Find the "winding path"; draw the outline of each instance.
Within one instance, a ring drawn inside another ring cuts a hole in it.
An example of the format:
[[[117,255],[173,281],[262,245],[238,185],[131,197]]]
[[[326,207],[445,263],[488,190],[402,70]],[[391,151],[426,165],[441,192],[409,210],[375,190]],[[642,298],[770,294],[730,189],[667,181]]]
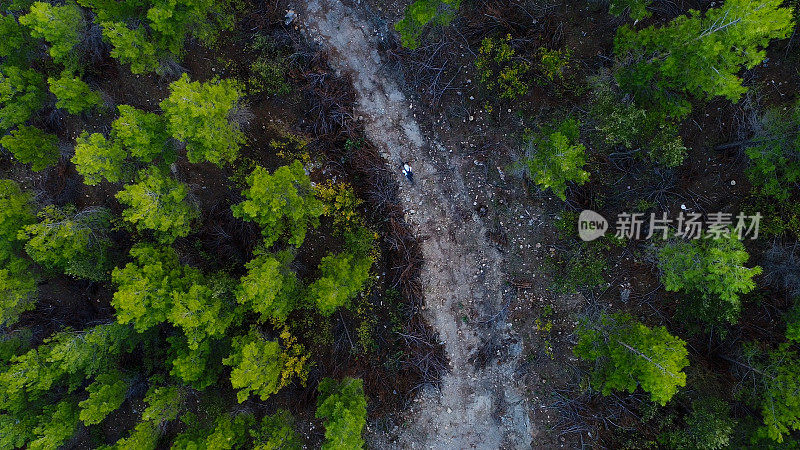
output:
[[[463,307],[470,307],[488,318],[495,316],[506,304],[500,254],[486,241],[484,225],[472,208],[456,154],[448,152],[441,144],[425,136],[414,117],[412,107],[391,76],[383,70],[378,50],[379,36],[363,18],[361,12],[336,0],[307,0],[298,17],[309,36],[328,49],[330,65],[337,71],[351,76],[357,95],[357,114],[363,117],[366,134],[392,168],[398,166],[400,160],[411,161],[418,184],[412,186],[396,171],[401,187],[400,196],[410,224],[421,242],[425,263],[422,274],[428,320],[439,332],[449,359],[450,371],[443,378],[441,391],[422,393],[409,413],[408,422],[391,445],[402,448],[467,449],[531,448],[531,427],[525,398],[515,380],[514,369],[518,364],[522,346],[508,335],[505,320],[465,321]],[[489,360],[483,367],[475,365],[475,353],[490,348]]]

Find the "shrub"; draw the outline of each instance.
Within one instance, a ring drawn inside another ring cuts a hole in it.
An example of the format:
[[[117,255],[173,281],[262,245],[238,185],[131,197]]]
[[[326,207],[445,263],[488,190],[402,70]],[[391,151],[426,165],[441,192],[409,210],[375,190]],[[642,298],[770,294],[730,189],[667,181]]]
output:
[[[611,0],[609,7],[609,13],[615,16],[619,17],[627,12],[630,17],[636,21],[638,21],[649,17],[652,15],[647,9],[652,0]]]
[[[773,108],[766,111],[761,118],[761,127],[747,146],[746,153],[751,162],[747,170],[748,177],[759,195],[773,198],[781,202],[787,201],[800,182],[800,154],[797,150],[800,145],[800,102],[786,111],[780,108]]]
[[[419,47],[421,37],[423,32],[428,25],[437,25],[448,26],[455,16],[460,6],[461,0],[416,0],[406,8],[404,19],[395,24],[395,28],[401,37],[401,42],[403,46],[413,50]]]
[[[524,61],[516,59],[515,51],[511,47],[511,36],[507,34],[506,38],[483,38],[475,64],[478,71],[480,81],[489,91],[503,99],[512,100],[526,94],[529,90],[529,86],[525,78],[530,69],[530,65]]]

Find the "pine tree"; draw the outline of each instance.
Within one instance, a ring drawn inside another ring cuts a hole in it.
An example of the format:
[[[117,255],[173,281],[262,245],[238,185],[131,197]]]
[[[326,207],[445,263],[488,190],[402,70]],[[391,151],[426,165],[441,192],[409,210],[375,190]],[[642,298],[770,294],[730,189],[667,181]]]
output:
[[[580,123],[572,119],[568,119],[561,122],[543,127],[539,134],[528,134],[525,138],[527,149],[527,154],[519,164],[530,178],[543,189],[551,189],[561,200],[566,200],[566,193],[567,183],[572,182],[580,185],[589,180],[589,173],[582,169],[585,164],[585,147],[578,142]]]
[[[596,362],[592,380],[599,385],[603,394],[608,395],[614,390],[626,390],[632,393],[639,385],[645,391],[650,393],[652,401],[664,405],[673,397],[679,386],[686,385],[686,375],[681,370],[688,365],[687,352],[684,341],[669,334],[665,327],[649,328],[625,314],[603,314],[597,322],[583,321],[577,330],[578,342],[574,349],[575,355],[582,359]]]
[[[240,146],[244,143],[245,137],[237,124],[231,122],[230,118],[239,105],[241,93],[237,83],[232,80],[213,79],[207,82],[191,82],[185,73],[181,78],[170,85],[170,96],[159,104],[167,121],[168,130],[174,138],[186,144],[187,156],[190,162],[197,163],[205,160],[220,166],[232,162],[237,158]]]
[[[308,175],[299,161],[294,161],[291,165],[279,167],[273,174],[258,165],[247,178],[248,189],[242,191],[246,200],[232,207],[234,216],[246,220],[256,222],[261,228],[264,239],[264,246],[269,247],[285,234],[289,234],[288,242],[298,248],[302,244],[309,227],[316,227],[324,210],[323,204],[315,198]]]
[[[241,304],[247,305],[251,310],[261,315],[262,321],[276,320],[281,322],[285,321],[288,314],[294,309],[296,301],[295,294],[298,288],[298,281],[296,276],[285,267],[292,256],[290,252],[281,252],[276,256],[261,250],[255,253],[255,258],[245,265],[249,272],[241,278],[241,282],[236,294],[237,301]]]
[[[103,38],[110,43],[112,47],[110,55],[124,64],[130,64],[130,69],[133,74],[140,74],[153,71],[159,68],[158,51],[145,32],[142,28],[130,29],[124,22],[108,21],[104,21],[100,23],[103,30]]]
[[[31,69],[24,69],[17,66],[4,64],[0,66],[0,129],[6,131],[23,124],[29,120],[31,116],[43,106],[46,96],[44,78],[41,74]]]
[[[615,39],[615,52],[621,63],[615,76],[622,87],[635,95],[639,104],[658,103],[657,109],[667,116],[683,117],[690,111],[689,103],[680,95],[686,93],[705,100],[720,96],[736,102],[746,90],[737,74],[743,68],[750,69],[762,62],[766,55],[764,49],[772,39],[786,38],[793,29],[792,9],[781,7],[783,0],[726,0],[720,7],[710,8],[704,13],[694,10],[662,27],[651,26],[636,32],[627,25],[620,28]]]
[[[50,90],[57,98],[56,107],[61,108],[72,114],[77,114],[103,104],[100,94],[94,91],[83,81],[78,77],[74,76],[67,72],[63,72],[59,78],[48,77],[48,82]]]
[[[63,64],[68,68],[72,69],[77,67],[77,56],[74,49],[80,42],[86,26],[81,9],[77,5],[69,4],[62,6],[55,6],[45,2],[35,2],[31,5],[29,13],[19,18],[19,23],[30,28],[32,37],[43,38],[50,44],[49,53],[55,62]]]
[[[661,271],[661,280],[667,291],[681,291],[695,295],[691,304],[693,313],[703,320],[712,323],[723,319],[731,323],[736,323],[741,305],[739,295],[752,291],[755,287],[755,282],[751,279],[763,271],[758,266],[751,268],[744,266],[749,257],[743,245],[734,232],[718,239],[676,240],[667,243],[658,252],[658,264]]]
[[[177,255],[171,247],[157,247],[147,244],[137,244],[131,249],[130,254],[134,261],[121,268],[115,268],[112,273],[112,282],[118,286],[111,302],[116,309],[119,323],[133,323],[136,330],[141,332],[166,321],[173,308],[173,294],[188,289],[188,280],[197,279],[198,275],[193,269],[187,268],[179,263]]]
[[[372,265],[372,260],[367,257],[346,253],[333,254],[323,258],[319,265],[320,277],[309,286],[309,297],[322,315],[329,316],[339,307],[346,306],[353,297],[361,291],[369,277],[369,271]]]
[[[86,389],[89,393],[89,397],[79,403],[81,410],[79,416],[80,420],[86,425],[91,425],[100,423],[112,412],[118,409],[126,399],[129,385],[123,378],[121,373],[117,371],[109,371],[98,376]]]
[[[245,401],[249,396],[251,392],[258,395],[261,400],[265,400],[292,381],[293,376],[297,374],[303,376],[302,361],[299,366],[294,365],[294,358],[289,352],[282,349],[279,342],[265,339],[258,331],[253,329],[249,334],[233,338],[231,355],[223,360],[223,364],[233,367],[230,375],[233,388],[238,389],[237,398],[240,403]]]
[[[18,235],[23,228],[35,221],[32,206],[32,196],[23,192],[13,180],[0,180],[0,325],[8,326],[16,322],[22,313],[33,308],[36,300],[35,296],[37,285],[36,279],[30,271],[28,262],[19,256],[23,244]]]
[[[34,261],[48,269],[58,269],[67,274],[96,281],[107,280],[109,273],[108,249],[113,245],[107,234],[110,229],[111,212],[104,208],[91,209],[78,212],[72,207],[60,208],[50,205],[39,212],[39,222],[25,226],[19,233],[19,238],[26,240],[25,251]]]
[[[199,210],[187,200],[188,192],[185,185],[164,174],[157,167],[151,166],[142,170],[138,174],[138,182],[124,187],[121,191],[116,194],[116,198],[127,207],[122,214],[124,220],[135,225],[139,231],[152,230],[160,243],[172,243],[176,238],[188,236],[192,230],[192,226],[199,216]]]
[[[413,50],[419,47],[421,37],[424,30],[429,24],[447,26],[454,18],[462,0],[416,0],[407,7],[404,18],[395,24],[395,28],[401,37],[401,42],[403,46]]]
[[[320,382],[318,389],[319,395],[317,403],[316,417],[325,419],[325,441],[321,448],[325,450],[344,450],[361,449],[364,445],[364,441],[361,436],[366,422],[366,399],[363,392],[363,383],[361,379],[345,378],[340,382],[326,377]]]
[[[30,164],[33,171],[40,171],[57,163],[59,156],[58,140],[57,136],[45,132],[38,128],[30,126],[20,125],[18,128],[0,139],[0,145],[13,154],[15,159],[24,164]]]
[[[76,139],[75,154],[71,160],[76,165],[76,171],[84,177],[84,183],[88,185],[96,185],[105,180],[113,183],[121,181],[127,177],[125,162],[127,154],[119,144],[113,141],[109,141],[106,137],[99,133],[89,134],[84,132]]]

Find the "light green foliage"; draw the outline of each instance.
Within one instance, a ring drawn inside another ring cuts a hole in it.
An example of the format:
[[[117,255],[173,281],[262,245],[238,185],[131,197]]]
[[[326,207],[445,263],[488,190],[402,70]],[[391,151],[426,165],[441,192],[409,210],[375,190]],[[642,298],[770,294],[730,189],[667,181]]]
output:
[[[253,311],[260,314],[263,321],[276,320],[281,322],[285,321],[288,314],[294,309],[296,301],[294,294],[298,287],[298,281],[294,273],[288,270],[287,266],[292,256],[290,252],[282,252],[276,255],[260,250],[255,253],[255,258],[245,265],[249,272],[241,278],[241,282],[236,294],[236,298],[239,303],[246,305]]]
[[[361,436],[366,422],[366,399],[363,392],[363,383],[361,379],[345,378],[340,382],[329,378],[324,378],[318,386],[319,396],[317,404],[316,417],[325,419],[325,441],[321,448],[325,450],[350,450],[363,448],[364,442]]]
[[[449,25],[455,16],[461,4],[461,0],[416,0],[407,7],[404,18],[395,24],[395,30],[401,35],[401,42],[403,46],[413,50],[418,48],[420,44],[420,38],[427,25],[436,25],[445,26]]]
[[[131,64],[131,71],[136,74],[153,71],[162,72],[160,61],[181,57],[184,52],[184,44],[188,34],[196,37],[206,44],[213,43],[220,28],[232,28],[234,21],[233,16],[229,11],[230,1],[192,0],[158,0],[142,2],[116,2],[88,0],[79,0],[80,4],[93,9],[103,30],[103,37],[112,45],[111,56],[118,59],[123,63]],[[137,22],[137,28],[129,29],[127,24]]]
[[[90,396],[79,403],[81,410],[79,416],[81,421],[86,425],[91,425],[100,423],[112,412],[118,409],[122,404],[126,398],[128,389],[128,383],[122,378],[122,374],[117,371],[111,371],[99,375],[86,389]]]
[[[115,143],[119,143],[132,156],[143,162],[150,162],[162,155],[167,148],[167,141],[169,137],[166,131],[166,124],[163,118],[156,114],[146,112],[127,105],[118,105],[119,116],[112,124],[111,136]]]
[[[649,328],[625,314],[603,314],[597,322],[584,320],[577,329],[578,342],[573,351],[579,358],[595,362],[595,367],[592,377],[593,382],[599,385],[604,396],[615,390],[625,390],[632,393],[639,386],[651,395],[652,401],[664,406],[674,395],[680,386],[686,386],[686,375],[681,370],[688,365],[686,342],[672,335],[663,327]]]
[[[160,431],[165,423],[175,420],[180,412],[184,409],[185,392],[181,388],[173,386],[167,387],[152,386],[148,391],[144,400],[147,406],[142,414],[142,421],[138,423],[129,436],[117,442],[115,448],[119,450],[151,450],[156,449],[160,435]]]
[[[114,446],[114,450],[156,450],[160,435],[160,433],[156,425],[148,421],[144,421],[137,424],[129,436],[118,441]]]
[[[213,430],[207,437],[205,443],[206,447],[210,449],[229,450],[236,448],[243,448],[247,441],[248,431],[255,421],[254,417],[250,414],[243,413],[236,415],[232,420],[229,415],[225,414],[218,417]]]
[[[123,148],[115,142],[107,140],[105,136],[99,133],[89,134],[85,131],[76,139],[75,154],[71,160],[76,165],[76,171],[84,177],[84,184],[95,186],[104,180],[114,183],[126,178],[125,161],[127,154]]]
[[[172,243],[176,238],[188,236],[192,229],[192,224],[199,218],[199,210],[187,200],[188,191],[185,185],[166,175],[156,167],[151,166],[139,172],[137,183],[125,186],[116,196],[120,203],[127,207],[122,214],[124,220],[135,225],[139,231],[152,230],[158,240],[162,243]]]
[[[224,364],[232,367],[231,376],[231,383],[234,388],[238,389],[237,398],[240,403],[245,401],[252,392],[258,395],[264,401],[282,387],[282,377],[287,358],[278,342],[264,339],[257,331],[251,331],[248,335],[235,337],[233,341],[231,355],[223,360]]]
[[[19,233],[19,238],[26,240],[25,249],[28,255],[37,263],[48,269],[60,269],[65,273],[80,278],[101,281],[108,278],[108,249],[113,245],[107,234],[110,227],[111,213],[104,207],[76,212],[74,207],[58,208],[53,205],[49,205],[38,213],[39,222],[25,226]]]
[[[112,273],[112,280],[118,287],[111,302],[117,311],[117,320],[122,324],[133,322],[136,330],[142,332],[166,320],[173,307],[173,293],[187,289],[187,280],[196,277],[191,270],[181,265],[174,250],[169,247],[157,247],[147,244],[137,244],[129,251],[134,261],[121,268],[115,268]]]
[[[324,210],[324,205],[315,198],[308,175],[299,161],[294,161],[291,165],[279,167],[272,175],[264,167],[257,166],[246,180],[249,187],[242,192],[246,200],[232,207],[234,216],[257,223],[261,227],[265,247],[269,247],[285,234],[289,234],[288,242],[298,248],[303,242],[308,228],[318,226],[320,216]]]
[[[227,163],[231,163],[237,158],[240,146],[245,142],[245,137],[237,124],[231,122],[230,118],[239,104],[241,93],[237,83],[230,79],[221,80],[213,79],[207,82],[190,82],[188,75],[184,74],[181,78],[170,85],[171,95],[160,104],[168,124],[168,130],[174,138],[186,144],[187,156],[191,163],[197,163],[206,160],[220,166]]]
[[[166,339],[172,345],[172,349],[175,353],[172,359],[172,368],[169,373],[178,378],[188,385],[198,390],[202,390],[215,383],[218,378],[222,368],[219,364],[219,359],[212,359],[215,355],[212,351],[211,343],[207,340],[201,342],[190,348],[185,339],[178,336],[172,336]]]
[[[609,7],[609,13],[617,17],[621,16],[627,12],[632,20],[638,21],[650,17],[652,14],[647,9],[652,0],[611,0]]]
[[[539,133],[535,134],[528,133],[525,137],[525,142],[527,149],[527,154],[518,164],[534,182],[544,189],[551,189],[561,200],[566,200],[566,193],[567,183],[584,184],[589,178],[589,173],[582,169],[585,164],[585,147],[578,141],[580,123],[573,119],[567,119],[563,121],[543,127]]]
[[[122,350],[129,351],[136,342],[128,328],[113,323],[98,326],[79,332],[65,331],[59,332],[39,346],[13,358],[9,367],[0,373],[0,382],[5,387],[0,393],[0,429],[14,434],[8,438],[20,446],[29,441],[29,448],[57,448],[73,434],[79,418],[79,413],[76,401],[67,396],[60,401],[53,395],[59,393],[70,394],[83,385],[83,380],[107,371],[114,366]],[[20,421],[13,426],[5,422],[6,414]],[[0,436],[0,441],[6,441],[6,436]]]
[[[727,0],[720,7],[708,9],[705,14],[692,10],[686,15],[678,17],[663,27],[652,26],[638,31],[626,26],[620,28],[615,39],[615,53],[622,63],[615,76],[623,89],[634,94],[641,105],[654,101],[665,116],[682,117],[690,110],[689,103],[674,94],[687,93],[706,100],[722,95],[735,103],[746,90],[737,74],[743,68],[750,69],[762,62],[766,55],[764,49],[772,39],[786,38],[793,29],[792,9],[781,7],[782,0]]]
[[[78,77],[73,76],[69,73],[65,72],[57,79],[52,77],[48,78],[48,82],[50,90],[57,98],[56,107],[64,109],[71,114],[78,114],[84,111],[103,104],[101,96],[96,92],[92,91],[90,87]]]
[[[729,236],[718,239],[676,240],[666,243],[658,252],[658,264],[661,271],[661,280],[667,291],[682,291],[692,295],[697,303],[692,310],[692,314],[712,323],[724,319],[731,323],[736,323],[741,305],[739,295],[753,291],[756,283],[751,279],[763,270],[758,266],[751,268],[744,266],[749,257],[742,243],[738,239],[735,232]]]
[[[149,389],[144,399],[147,406],[142,415],[142,420],[151,422],[157,426],[161,426],[162,424],[176,419],[183,408],[183,402],[185,394],[181,388],[173,386],[167,387],[153,387]]]
[[[767,110],[761,119],[761,127],[752,139],[751,144],[747,147],[746,152],[751,164],[747,171],[748,178],[761,195],[773,198],[782,202],[788,200],[800,181],[800,142],[800,103],[796,103],[793,107],[786,109],[775,108]]]
[[[38,128],[30,126],[20,125],[18,128],[0,139],[0,145],[13,154],[15,159],[25,164],[30,164],[33,171],[40,171],[57,163],[59,155],[58,142],[57,136],[45,132]]]
[[[228,288],[229,283],[213,278],[210,283],[200,284],[201,280],[186,280],[186,283],[192,285],[186,290],[172,292],[173,305],[169,315],[169,321],[182,329],[187,339],[189,348],[193,350],[197,349],[201,342],[210,337],[222,337],[233,319],[230,307],[233,295]],[[195,274],[194,278],[199,278]]]
[[[126,24],[121,22],[101,22],[101,26],[103,30],[103,36],[113,47],[110,52],[111,56],[124,64],[130,64],[130,69],[133,74],[140,74],[153,71],[159,68],[159,64],[157,50],[154,44],[149,40],[147,35],[142,28],[132,29],[128,28]]]
[[[96,185],[105,179],[110,182],[118,182],[130,176],[127,158],[131,156],[148,164],[160,156],[165,163],[174,162],[174,155],[168,144],[168,136],[164,120],[158,115],[142,111],[127,105],[118,105],[119,117],[113,121],[109,139],[98,133],[88,134],[84,131],[76,142],[75,155],[72,159],[77,171],[84,176],[84,183],[88,185]]]
[[[76,405],[71,401],[67,399],[59,402],[57,404],[45,407],[44,414],[49,417],[43,418],[37,427],[33,430],[34,438],[27,447],[31,450],[54,450],[61,447],[62,444],[74,434],[78,423],[78,411]]]
[[[329,255],[323,258],[319,265],[320,277],[309,286],[309,297],[321,314],[327,316],[331,315],[337,308],[347,305],[352,298],[361,291],[369,277],[369,272],[372,265],[372,260],[365,256],[361,256],[350,253],[340,253],[333,255]]]
[[[294,419],[290,413],[284,409],[280,409],[273,414],[266,416],[262,419],[261,427],[251,431],[254,437],[253,448],[256,450],[298,450],[302,448],[302,444],[294,430]]]
[[[800,430],[800,357],[788,344],[784,344],[770,354],[768,366],[762,372],[763,392],[761,396],[761,409],[764,425],[759,431],[760,436],[769,438],[779,443],[784,442],[784,438],[793,431]]]
[[[29,270],[29,265],[27,261],[18,256],[23,245],[17,234],[21,229],[36,220],[31,206],[32,198],[29,194],[23,192],[13,180],[0,180],[0,325],[13,325],[24,311],[34,309],[37,284],[36,280]]]
[[[86,25],[81,10],[77,5],[69,4],[62,6],[56,6],[43,2],[36,2],[31,5],[29,13],[19,18],[19,23],[30,28],[32,37],[43,38],[50,44],[49,53],[55,62],[60,63],[71,69],[77,67],[77,56],[73,49],[79,44]]]
[[[692,402],[692,410],[685,420],[686,424],[683,429],[667,431],[659,436],[658,442],[672,449],[687,450],[716,450],[728,447],[736,421],[730,417],[730,405],[719,399],[712,396]]]
[[[7,130],[24,123],[37,111],[42,107],[45,99],[44,77],[33,69],[25,69],[11,65],[0,65],[0,129]]]
[[[478,70],[480,82],[493,94],[497,94],[500,98],[513,100],[526,94],[530,88],[525,78],[530,69],[530,65],[526,62],[517,58],[515,52],[511,46],[511,34],[503,38],[483,38],[478,56],[475,61],[475,65]]]

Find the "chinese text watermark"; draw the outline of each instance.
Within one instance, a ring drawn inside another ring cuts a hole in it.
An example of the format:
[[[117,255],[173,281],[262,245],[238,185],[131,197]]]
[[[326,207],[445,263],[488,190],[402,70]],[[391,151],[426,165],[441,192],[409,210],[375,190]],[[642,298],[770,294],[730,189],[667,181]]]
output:
[[[619,239],[639,240],[644,239],[648,240],[654,238],[666,239],[671,236],[687,239],[720,239],[735,236],[740,240],[757,238],[761,216],[760,212],[750,215],[741,212],[737,214],[720,212],[710,213],[706,215],[682,211],[675,217],[668,217],[668,213],[630,213],[624,212],[617,215],[614,236]],[[592,241],[606,234],[609,228],[609,223],[602,215],[590,210],[583,210],[579,216],[578,221],[578,229],[579,237],[585,241]]]

